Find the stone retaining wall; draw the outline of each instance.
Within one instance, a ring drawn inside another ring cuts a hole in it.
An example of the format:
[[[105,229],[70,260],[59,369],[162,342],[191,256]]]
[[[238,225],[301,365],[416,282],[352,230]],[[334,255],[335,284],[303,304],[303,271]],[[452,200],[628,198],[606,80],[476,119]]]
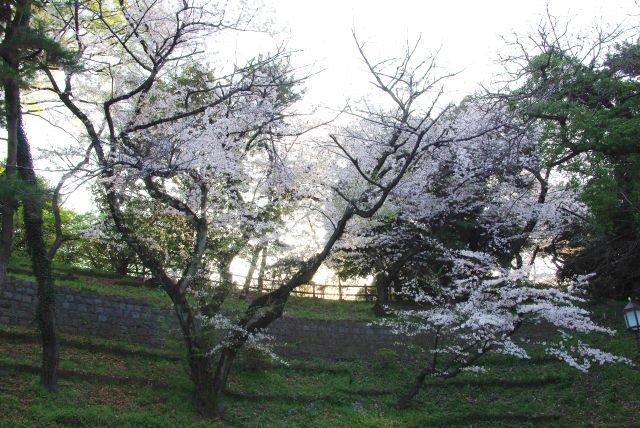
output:
[[[161,347],[170,338],[181,340],[173,308],[163,308],[143,300],[104,294],[57,286],[56,304],[58,322],[60,331],[68,334],[120,340],[157,347]],[[395,348],[394,342],[397,338],[384,328],[375,326],[367,326],[365,322],[347,321],[327,321],[300,319],[284,317],[271,324],[267,332],[274,337],[278,352],[291,357],[314,357],[334,359],[372,357],[379,348]],[[8,278],[0,288],[0,324],[23,326],[33,325],[36,300],[36,284],[23,280]]]
[[[104,294],[63,287],[56,287],[56,316],[60,331],[64,333],[110,339],[122,340],[135,343],[159,346],[163,341],[178,325],[172,310],[158,307],[146,301],[138,299]],[[37,285],[29,281],[8,278],[0,288],[0,323],[10,325],[27,326],[34,325]]]

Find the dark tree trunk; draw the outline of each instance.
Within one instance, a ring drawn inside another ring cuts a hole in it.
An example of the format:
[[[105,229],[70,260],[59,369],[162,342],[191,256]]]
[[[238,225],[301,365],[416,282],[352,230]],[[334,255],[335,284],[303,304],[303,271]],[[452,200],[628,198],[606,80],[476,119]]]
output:
[[[401,408],[410,406],[413,400],[419,392],[424,384],[426,378],[429,373],[429,371],[425,369],[420,372],[416,378],[414,383],[410,386],[406,393],[397,401],[396,406]]]
[[[12,2],[3,2],[0,6],[0,12],[2,16],[3,37],[0,43],[0,57],[3,67],[0,73],[3,85],[6,109],[5,113],[7,136],[7,157],[4,177],[8,183],[15,184],[16,173],[17,169],[18,133],[20,114],[20,90],[19,85],[20,71],[21,30],[28,28],[31,15],[31,0],[20,0]],[[0,234],[0,283],[4,282],[9,258],[10,258],[13,238],[13,214],[18,205],[14,194],[9,191],[0,198],[2,216]]]
[[[186,346],[191,380],[194,384],[194,399],[196,410],[202,417],[209,418],[223,417],[224,409],[223,403],[225,385],[216,384],[217,372],[216,356],[209,353],[212,345],[206,333],[200,330],[191,308],[184,294],[180,292],[178,288],[167,284],[166,289],[174,305],[174,309],[178,319]],[[232,358],[224,367],[227,376],[231,365]]]
[[[15,185],[17,167],[18,123],[19,118],[20,100],[19,88],[14,79],[9,78],[4,83],[4,90],[6,114],[7,144],[7,157],[4,175],[7,184]],[[0,283],[4,282],[6,274],[7,266],[11,253],[14,232],[13,217],[17,204],[14,193],[10,191],[5,190],[2,200],[2,228],[0,231]]]
[[[415,256],[427,250],[428,248],[421,245],[414,246],[407,251],[397,260],[383,271],[378,272],[375,277],[374,282],[377,298],[373,309],[375,314],[378,316],[383,316],[387,314],[384,307],[389,302],[390,288],[391,284],[395,283],[396,289],[401,288],[401,284],[398,284],[399,280],[399,275],[403,267]]]
[[[227,380],[236,352],[230,349],[224,349],[217,362],[215,360],[215,356],[203,354],[197,350],[192,350],[189,355],[190,373],[195,386],[195,401],[196,409],[201,416],[208,418],[223,418],[225,410],[224,402]]]
[[[376,302],[373,309],[375,314],[378,316],[383,316],[386,314],[385,310],[384,305],[388,304],[389,289],[390,277],[384,272],[380,272],[376,274],[374,281],[376,290]]]
[[[216,411],[216,415],[220,417],[224,416],[224,401],[228,377],[234,360],[236,355],[236,350],[227,348],[223,350],[217,363],[215,375],[212,382],[213,397],[212,398],[212,405]]]
[[[265,246],[262,250],[262,254],[260,266],[258,276],[257,286],[258,292],[262,292],[264,283],[264,278],[266,267],[267,251],[267,247]]]
[[[217,395],[213,382],[215,365],[212,357],[192,349],[189,353],[190,374],[195,387],[195,393],[194,397],[196,409],[199,414],[206,418],[212,418],[222,416],[223,411],[222,398]]]
[[[115,273],[121,276],[127,276],[129,272],[130,258],[126,256],[122,255],[115,255],[117,256],[112,256],[110,261],[113,269]]]
[[[6,275],[8,262],[11,254],[11,249],[13,238],[13,212],[15,208],[15,203],[8,197],[2,199],[1,214],[2,222],[0,232],[0,285],[4,282]]]
[[[13,217],[16,206],[16,202],[12,194],[5,194],[2,199],[0,208],[1,212],[0,247],[0,285],[5,281],[8,262],[11,255],[14,228],[13,223]],[[15,166],[11,167],[12,168],[7,167],[4,173],[5,177],[10,181],[15,172]]]
[[[425,369],[421,370],[416,378],[414,383],[398,401],[396,404],[399,407],[407,407],[419,392],[423,385],[428,374],[435,372],[438,364],[439,347],[441,331],[441,327],[437,327],[435,335],[434,344],[432,349],[433,355],[430,368],[429,370]]]
[[[221,280],[221,284],[224,290],[230,289],[235,286],[233,279],[233,275],[231,271],[230,265],[233,258],[232,256],[221,261],[219,265],[219,273]]]
[[[42,228],[43,224],[42,210],[43,196],[43,189],[39,188],[33,166],[29,144],[21,124],[19,120],[18,135],[18,155],[19,175],[25,184],[23,203],[25,234],[34,273],[38,286],[37,294],[38,298],[36,317],[41,336],[43,350],[42,357],[41,384],[49,391],[57,391],[57,375],[59,355],[59,347],[56,329],[55,308],[55,292],[50,263],[44,241]]]
[[[254,273],[257,265],[257,261],[261,251],[262,247],[259,246],[254,249],[250,263],[249,269],[244,283],[241,295],[242,298],[246,298],[246,297],[249,292]]]

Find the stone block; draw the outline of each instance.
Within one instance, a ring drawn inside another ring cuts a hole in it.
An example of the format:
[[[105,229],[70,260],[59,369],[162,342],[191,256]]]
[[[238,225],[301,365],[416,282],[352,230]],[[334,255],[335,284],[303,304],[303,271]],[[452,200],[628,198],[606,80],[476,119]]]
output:
[[[13,313],[14,317],[22,319],[30,319],[34,317],[34,313],[30,311],[22,310],[14,310]]]

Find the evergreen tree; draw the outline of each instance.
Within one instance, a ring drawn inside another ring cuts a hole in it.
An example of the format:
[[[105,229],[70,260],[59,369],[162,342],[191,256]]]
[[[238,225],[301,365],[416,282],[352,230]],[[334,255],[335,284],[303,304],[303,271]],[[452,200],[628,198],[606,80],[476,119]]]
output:
[[[56,332],[54,286],[51,270],[51,262],[45,246],[42,228],[42,203],[43,189],[39,186],[34,170],[30,147],[23,126],[21,108],[21,90],[26,87],[42,64],[54,65],[71,64],[73,56],[44,34],[46,22],[43,12],[44,3],[27,0],[19,0],[14,2],[5,2],[0,5],[0,29],[3,37],[0,43],[0,76],[4,91],[4,118],[7,131],[7,161],[3,180],[12,186],[4,186],[12,191],[2,194],[2,230],[0,234],[0,281],[4,280],[7,262],[10,255],[13,232],[13,214],[18,202],[16,195],[22,198],[26,239],[33,268],[38,284],[38,303],[36,316],[41,335],[43,351],[41,382],[50,391],[57,391],[58,344]]]

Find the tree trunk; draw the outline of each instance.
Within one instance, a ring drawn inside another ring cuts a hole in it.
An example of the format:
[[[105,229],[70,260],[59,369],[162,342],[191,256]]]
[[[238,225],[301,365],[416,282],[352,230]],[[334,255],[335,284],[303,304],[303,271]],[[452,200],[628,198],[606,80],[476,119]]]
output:
[[[13,195],[7,194],[2,198],[0,210],[1,210],[0,249],[0,285],[4,282],[6,275],[9,258],[10,258],[13,239],[13,217],[16,205]],[[14,174],[10,172],[10,168],[8,166],[4,173],[5,176],[9,181]],[[15,167],[12,166],[13,172],[15,172]]]
[[[229,349],[223,350],[216,365],[213,355],[207,355],[201,351],[191,349],[189,358],[191,377],[195,386],[195,401],[196,409],[200,415],[206,418],[223,418],[225,409],[224,402],[227,382],[231,367],[236,355],[236,351]]]
[[[216,393],[216,389],[213,382],[214,374],[214,364],[212,356],[206,355],[206,352],[190,349],[189,352],[190,374],[195,386],[195,404],[197,412],[202,416],[206,418],[213,418],[222,416],[224,410],[223,405],[223,397]]]
[[[265,246],[262,250],[262,254],[259,272],[258,274],[258,278],[257,285],[258,292],[261,292],[263,290],[264,278],[266,267],[267,251],[267,247]]]
[[[204,418],[222,418],[224,414],[224,403],[226,384],[232,363],[235,356],[235,351],[224,349],[216,365],[215,356],[208,354],[209,350],[208,342],[202,338],[195,337],[196,326],[192,324],[189,328],[192,332],[187,338],[188,354],[190,370],[190,376],[194,384],[194,399],[197,412]]]
[[[57,391],[57,375],[59,356],[59,347],[56,329],[55,310],[55,291],[51,268],[51,263],[48,257],[43,236],[42,197],[43,190],[39,188],[33,166],[29,144],[19,119],[18,134],[18,155],[19,175],[25,185],[23,200],[23,206],[25,233],[33,270],[38,286],[37,294],[38,298],[36,317],[41,336],[43,350],[42,357],[41,382],[46,389],[52,392]]]
[[[224,289],[229,289],[234,288],[235,284],[233,280],[233,275],[230,268],[232,257],[230,257],[221,261],[218,268],[219,275],[221,279],[221,283]]]
[[[186,345],[191,379],[194,384],[194,398],[196,410],[202,417],[211,419],[223,416],[224,408],[224,401],[225,384],[215,383],[215,379],[221,378],[218,374],[221,368],[225,383],[233,358],[224,361],[223,367],[217,367],[214,355],[209,354],[211,346],[206,333],[200,332],[191,308],[184,294],[176,288],[171,288],[168,293],[172,301]]]
[[[14,79],[10,78],[4,82],[4,90],[6,114],[7,144],[7,156],[6,165],[4,173],[5,185],[9,187],[15,185],[15,181],[17,169],[18,129],[20,102],[19,88]],[[8,263],[11,253],[14,229],[13,220],[13,215],[17,205],[14,192],[5,189],[2,202],[2,228],[0,232],[0,284],[4,282]]]
[[[424,384],[427,374],[435,372],[438,362],[440,338],[442,327],[437,327],[435,335],[434,344],[432,349],[433,355],[430,370],[424,369],[420,371],[413,385],[409,389],[404,396],[401,397],[395,405],[399,407],[407,407],[419,392]]]
[[[386,313],[384,307],[384,305],[388,304],[388,294],[389,276],[384,272],[379,272],[375,277],[374,281],[376,289],[376,296],[377,294],[376,302],[373,309],[376,316],[384,316]]]
[[[130,258],[125,255],[117,254],[117,255],[110,257],[110,262],[112,266],[113,271],[120,276],[127,276],[129,273]]]
[[[251,283],[256,267],[258,258],[262,249],[263,248],[259,246],[254,249],[250,263],[249,269],[244,283],[241,295],[242,298],[246,298],[246,297],[249,292]]]
[[[425,369],[420,372],[417,377],[415,381],[405,394],[397,401],[396,406],[401,408],[410,406],[412,401],[419,392],[422,387],[427,376],[429,372]]]

